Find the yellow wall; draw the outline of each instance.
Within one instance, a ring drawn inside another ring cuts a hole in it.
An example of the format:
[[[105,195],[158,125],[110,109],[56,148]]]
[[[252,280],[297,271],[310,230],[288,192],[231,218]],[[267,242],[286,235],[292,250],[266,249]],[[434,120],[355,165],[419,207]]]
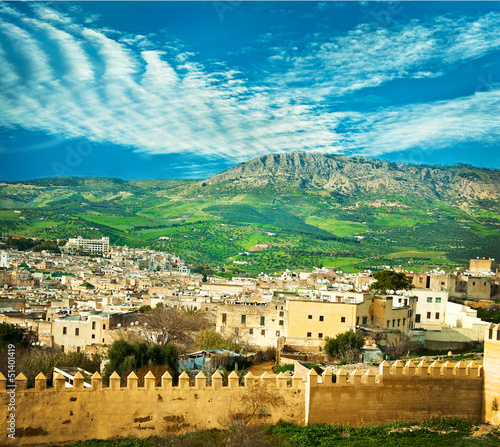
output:
[[[483,378],[478,376],[477,364],[473,370],[461,369],[461,373],[456,373],[452,367],[445,372],[439,369],[434,371],[435,375],[425,368],[421,375],[416,367],[411,369],[406,373],[401,363],[401,368],[387,369],[379,376],[351,375],[348,382],[345,376],[337,375],[337,383],[315,384],[317,377],[310,373],[309,382],[306,391],[306,422],[310,423],[345,424],[358,426],[395,421],[416,421],[439,417],[458,417],[481,421]],[[468,370],[469,376],[465,375]]]
[[[484,360],[485,381],[484,386],[484,420],[494,425],[500,425],[500,325],[493,325],[492,323],[491,328],[485,331]]]
[[[195,386],[189,386],[189,378],[176,387],[171,387],[171,380],[165,380],[164,387],[154,387],[154,380],[139,388],[129,382],[128,387],[113,389],[114,385],[99,389],[64,389],[64,382],[60,391],[53,388],[43,390],[38,382],[39,389],[21,390],[21,383],[17,381],[18,386],[15,397],[16,440],[8,439],[4,429],[0,438],[0,445],[27,446],[39,446],[60,443],[72,443],[89,439],[143,438],[148,436],[224,427],[230,423],[233,417],[252,412],[252,399],[262,399],[261,406],[264,410],[252,422],[273,424],[281,420],[304,425],[304,386],[301,379],[295,382],[295,387],[286,387],[287,377],[281,374],[280,379],[266,374],[263,378],[247,379],[247,386],[239,386],[237,377],[228,387],[222,387],[222,379],[211,386],[205,386],[205,379]],[[3,421],[8,420],[8,408],[4,382],[0,394],[1,416]],[[273,401],[278,405],[272,406]]]
[[[324,347],[326,337],[333,337],[339,334],[355,328],[356,322],[356,304],[313,301],[303,301],[287,300],[286,305],[288,316],[286,324],[286,331],[287,344],[293,347],[297,346],[303,350],[308,347],[315,352]],[[319,320],[322,315],[323,321]],[[344,323],[341,318],[345,319]]]

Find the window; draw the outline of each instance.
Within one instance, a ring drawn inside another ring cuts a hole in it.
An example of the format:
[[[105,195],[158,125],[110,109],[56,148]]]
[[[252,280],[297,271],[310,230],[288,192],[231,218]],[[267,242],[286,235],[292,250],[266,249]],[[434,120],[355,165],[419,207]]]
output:
[[[440,315],[440,314],[438,311],[435,315],[435,318],[438,319],[439,319]]]
[[[475,280],[472,285],[475,286],[476,284]]]
[[[280,331],[276,331],[276,337],[280,337]]]
[[[102,339],[102,343],[105,343],[105,339],[103,337]]]
[[[265,329],[262,329],[261,331],[261,335],[264,336],[265,336]]]
[[[423,283],[423,278],[419,278],[419,283]]]
[[[284,325],[284,321],[283,320],[279,320],[279,324],[280,326]]]
[[[243,314],[241,316],[241,324],[246,324],[246,316],[247,315]]]
[[[75,328],[75,336],[79,336],[79,328]]]
[[[322,321],[320,322],[324,321],[324,316],[320,315],[319,317],[319,321]]]
[[[91,337],[93,339],[95,339],[95,334],[92,334]]]
[[[488,284],[485,282],[482,284],[485,286]]]
[[[62,331],[63,335],[65,335],[67,334],[67,327],[63,327],[63,333]]]
[[[427,319],[430,319],[431,317],[431,312],[427,312]]]
[[[282,311],[280,311],[279,314],[280,317],[283,317],[284,316],[284,312]]]
[[[265,325],[265,316],[261,316],[260,319],[260,325],[263,326]]]
[[[107,329],[106,328],[106,324],[103,324],[103,330]]]
[[[252,335],[253,335],[253,328],[250,328],[249,330],[249,334]]]
[[[227,320],[227,315],[226,313],[222,313],[222,323],[225,324]]]
[[[346,320],[345,317],[341,317],[341,323],[345,323]]]
[[[318,338],[321,338],[319,339],[323,338],[323,333],[319,333],[318,336]]]
[[[96,321],[92,322],[92,330],[95,330],[95,322]]]
[[[398,319],[398,328],[400,325],[400,321],[402,320]]]
[[[307,336],[309,339],[312,335],[312,333],[311,332],[307,332]]]
[[[225,328],[223,327],[225,326],[221,326],[220,328],[220,332],[223,333]]]
[[[64,352],[64,345],[61,345],[61,351]]]
[[[281,306],[281,310],[283,310],[283,306]]]
[[[312,319],[312,315],[308,315],[308,319]]]
[[[441,303],[441,297],[436,297],[435,302],[437,303]]]
[[[356,320],[356,325],[360,324],[359,323],[359,317],[357,317]]]
[[[421,315],[420,314],[416,314],[415,318],[415,322],[418,323],[420,323],[421,319]]]
[[[405,326],[406,322],[406,318],[403,318],[403,326]]]
[[[367,324],[367,317],[362,317],[362,324],[365,324],[363,325]]]
[[[427,301],[428,303],[432,303],[433,301],[432,302],[432,297],[427,297]]]
[[[80,353],[80,347],[77,347],[77,353]]]
[[[395,327],[395,321],[397,320],[393,319],[392,322],[392,326]]]

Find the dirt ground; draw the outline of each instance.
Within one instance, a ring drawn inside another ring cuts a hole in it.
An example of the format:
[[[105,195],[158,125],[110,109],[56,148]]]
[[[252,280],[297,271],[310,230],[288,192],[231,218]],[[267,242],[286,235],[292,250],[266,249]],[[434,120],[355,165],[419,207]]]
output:
[[[273,361],[269,361],[259,364],[250,366],[250,372],[255,376],[260,376],[266,371],[270,374],[274,374],[272,368],[274,364],[274,362]]]

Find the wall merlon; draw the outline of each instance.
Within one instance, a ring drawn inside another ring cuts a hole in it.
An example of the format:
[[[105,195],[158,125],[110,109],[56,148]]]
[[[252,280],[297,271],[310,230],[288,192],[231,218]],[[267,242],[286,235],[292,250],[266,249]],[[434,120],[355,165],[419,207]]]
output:
[[[138,378],[136,374],[132,371],[127,377],[127,387],[131,389],[134,389],[138,387]]]
[[[102,389],[102,378],[99,372],[95,372],[92,376],[91,381],[91,389],[94,390],[98,390]]]
[[[20,373],[15,379],[15,383],[17,390],[26,390],[27,388],[27,383],[28,381],[26,377],[23,373]]]
[[[362,379],[362,372],[357,369],[355,369],[351,375],[349,377],[349,382],[352,384],[357,385],[361,383]]]
[[[405,365],[404,369],[403,371],[405,375],[411,377],[411,376],[415,376],[416,372],[416,366],[412,360],[410,359]]]
[[[7,380],[3,374],[1,372],[0,375],[0,392],[4,391],[6,390]]]
[[[486,329],[485,334],[485,339],[487,340],[496,341],[500,341],[500,324],[496,324],[496,325],[493,323]]]

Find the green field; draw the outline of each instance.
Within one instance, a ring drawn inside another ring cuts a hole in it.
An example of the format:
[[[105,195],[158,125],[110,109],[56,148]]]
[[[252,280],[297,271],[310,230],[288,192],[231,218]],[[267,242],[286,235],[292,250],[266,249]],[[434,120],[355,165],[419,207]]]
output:
[[[495,208],[493,201],[450,204],[420,195],[388,195],[383,191],[359,191],[355,194],[341,194],[273,179],[273,183],[260,186],[229,181],[209,185],[201,181],[171,180],[141,180],[128,182],[114,179],[57,178],[36,180],[22,184],[0,184],[0,228],[4,233],[47,238],[92,237],[109,236],[112,244],[145,247],[176,253],[196,269],[208,262],[216,272],[227,274],[254,275],[261,272],[272,273],[286,269],[305,270],[323,266],[336,268],[350,272],[385,265],[405,265],[416,271],[427,269],[427,265],[441,265],[445,268],[467,263],[470,258],[480,256],[500,257],[500,207]],[[265,250],[239,256],[257,244],[269,245]],[[248,264],[237,265],[232,261],[244,261]]]
[[[427,447],[431,446],[450,447],[491,447],[500,446],[500,432],[497,427],[476,425],[469,421],[456,419],[438,419],[415,423],[394,423],[355,428],[350,426],[334,426],[319,424],[300,426],[287,423],[280,423],[276,425],[250,427],[235,423],[224,430],[214,429],[161,437],[155,436],[139,440],[125,439],[106,441],[92,440],[75,444],[72,447],[221,447],[321,447],[340,446],[363,447]]]

